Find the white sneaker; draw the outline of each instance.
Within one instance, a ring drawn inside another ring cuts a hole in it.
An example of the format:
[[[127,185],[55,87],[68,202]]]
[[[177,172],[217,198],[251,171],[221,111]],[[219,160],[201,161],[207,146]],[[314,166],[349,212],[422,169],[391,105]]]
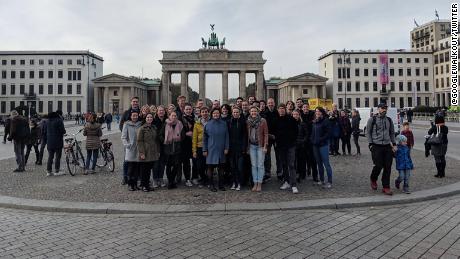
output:
[[[313,186],[317,186],[315,185],[320,186],[322,183],[320,181],[316,181],[316,183],[314,180],[313,185]]]
[[[192,181],[193,185],[199,185],[199,183],[198,179],[193,179]]]
[[[153,188],[158,188],[159,186],[158,182],[155,180],[153,180]]]
[[[53,173],[49,171],[48,171],[46,175],[48,177],[53,176]]]
[[[292,190],[293,194],[297,194],[299,192],[297,187],[293,186],[295,187],[292,187]]]
[[[160,179],[160,183],[161,187],[166,187],[166,184],[163,179]]]
[[[62,171],[57,171],[59,172],[54,172],[54,175],[57,176],[61,176],[66,174],[66,173]]]
[[[233,183],[232,187],[229,189],[234,190],[236,189],[236,188],[235,184]]]
[[[323,185],[324,190],[325,189],[329,189],[333,187],[332,186],[331,183],[327,183]]]
[[[290,185],[288,182],[284,182],[284,184],[279,188],[282,190],[286,190],[292,187]]]
[[[236,191],[240,191],[241,189],[241,185],[240,187],[239,183],[235,189]]]
[[[186,180],[186,181],[185,185],[189,187],[192,187],[193,185],[191,181],[190,180]]]

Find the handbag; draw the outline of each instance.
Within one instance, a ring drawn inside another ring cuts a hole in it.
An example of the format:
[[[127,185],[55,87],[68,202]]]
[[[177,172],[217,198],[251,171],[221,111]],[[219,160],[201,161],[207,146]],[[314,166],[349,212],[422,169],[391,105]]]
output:
[[[427,141],[428,144],[433,145],[438,145],[442,144],[442,137],[441,128],[440,126],[436,126],[437,128],[437,134],[433,133]]]

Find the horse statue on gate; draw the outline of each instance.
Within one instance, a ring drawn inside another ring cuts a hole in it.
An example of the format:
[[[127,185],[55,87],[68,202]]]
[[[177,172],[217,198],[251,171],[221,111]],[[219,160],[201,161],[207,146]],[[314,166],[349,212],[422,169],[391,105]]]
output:
[[[205,48],[207,47],[207,43],[202,36],[201,40],[202,38],[202,47]]]
[[[220,49],[223,49],[225,45],[225,36],[222,41],[221,43],[220,41]]]

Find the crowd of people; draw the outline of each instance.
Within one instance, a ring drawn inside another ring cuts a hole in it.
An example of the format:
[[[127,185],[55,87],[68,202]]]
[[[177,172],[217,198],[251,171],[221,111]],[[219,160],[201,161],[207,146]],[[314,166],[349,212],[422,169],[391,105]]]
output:
[[[208,187],[212,192],[225,191],[226,187],[238,191],[244,186],[249,186],[253,192],[261,192],[263,183],[272,180],[272,149],[275,155],[276,177],[280,182],[280,189],[299,193],[298,183],[311,176],[314,185],[327,189],[332,188],[333,170],[328,156],[351,155],[351,136],[355,145],[355,156],[362,155],[359,140],[361,133],[359,125],[361,119],[358,110],[351,111],[351,118],[347,110],[339,111],[334,103],[330,111],[319,107],[311,111],[309,105],[301,98],[276,105],[274,99],[257,100],[252,96],[245,100],[239,96],[234,105],[221,104],[216,99],[209,108],[201,99],[194,105],[187,103],[185,96],[178,96],[177,105],[159,106],[140,105],[138,97],[132,97],[130,108],[121,115],[119,125],[124,152],[122,185],[128,185],[130,191],[142,190],[148,192],[160,187],[175,188],[184,180],[186,186]],[[399,173],[394,185],[398,190],[403,183],[403,192],[409,193],[409,177],[414,167],[410,154],[415,140],[408,121],[404,122],[399,137],[395,132],[393,122],[386,114],[387,105],[381,102],[378,106],[378,113],[368,119],[366,136],[374,165],[370,177],[370,185],[375,191],[378,187],[377,181],[381,173],[382,190],[384,194],[391,195],[390,180],[393,158]],[[5,132],[5,138],[14,142],[14,150],[18,167],[14,172],[24,172],[32,148],[36,155],[36,165],[41,165],[45,146],[48,151],[47,176],[59,175],[65,129],[61,111],[52,112],[43,118],[28,119],[12,110]],[[84,174],[94,174],[102,135],[102,126],[105,122],[109,130],[113,119],[111,114],[86,113],[83,134],[86,138],[87,155]],[[436,114],[434,122],[428,132],[429,136],[424,144],[434,157],[437,170],[436,177],[445,177],[448,129],[441,114]],[[342,147],[339,153],[339,141]],[[163,180],[165,172],[167,181]]]

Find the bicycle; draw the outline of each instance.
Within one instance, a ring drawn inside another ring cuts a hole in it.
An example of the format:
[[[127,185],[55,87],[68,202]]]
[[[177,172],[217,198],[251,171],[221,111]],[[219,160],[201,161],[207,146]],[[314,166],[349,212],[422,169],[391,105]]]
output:
[[[74,176],[80,167],[83,171],[85,168],[85,159],[82,152],[81,147],[81,141],[76,140],[76,135],[77,135],[83,131],[83,129],[81,129],[77,132],[78,133],[72,134],[70,138],[64,138],[65,144],[64,146],[65,158],[68,171],[71,176]],[[68,136],[68,133],[63,136]]]
[[[100,153],[102,159],[98,159],[96,165],[97,167],[101,168],[107,166],[110,172],[114,172],[115,166],[114,154],[113,153],[111,149],[112,144],[113,143],[108,141],[108,139],[101,139],[101,145],[99,149],[99,153]]]

